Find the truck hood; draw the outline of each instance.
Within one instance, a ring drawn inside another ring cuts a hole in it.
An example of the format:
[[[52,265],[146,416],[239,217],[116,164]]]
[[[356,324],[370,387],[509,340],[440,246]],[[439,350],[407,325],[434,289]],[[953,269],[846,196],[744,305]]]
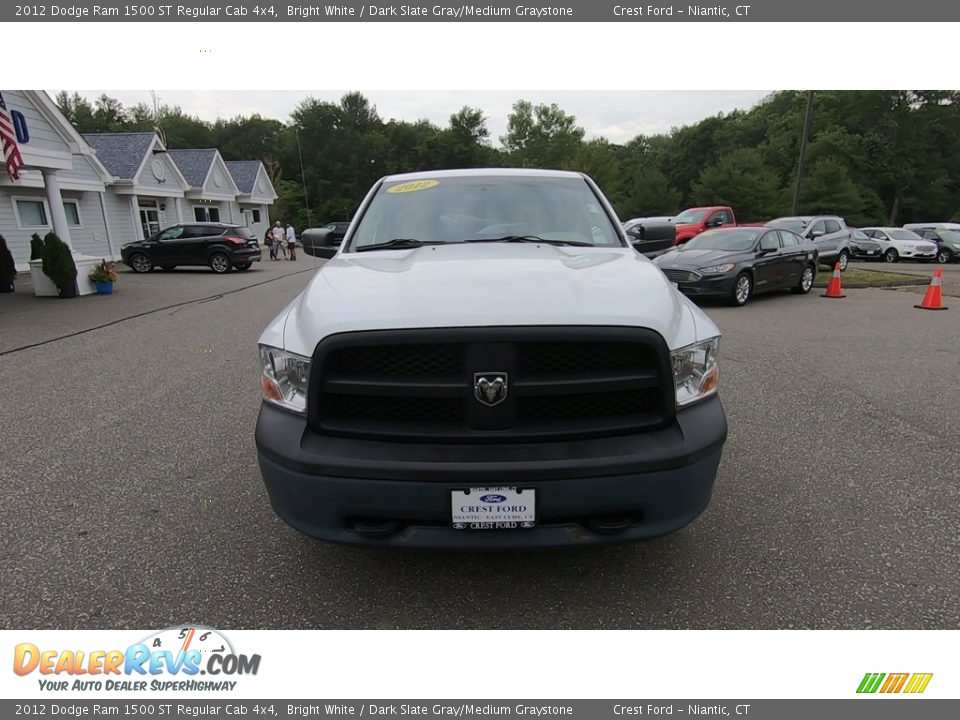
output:
[[[363,253],[342,253],[324,265],[305,289],[264,332],[261,342],[304,355],[311,355],[317,343],[326,336],[353,331],[406,328],[547,325],[593,325],[643,327],[659,332],[672,350],[720,333],[712,321],[671,286],[659,269],[631,248],[584,248],[512,243],[476,243]]]

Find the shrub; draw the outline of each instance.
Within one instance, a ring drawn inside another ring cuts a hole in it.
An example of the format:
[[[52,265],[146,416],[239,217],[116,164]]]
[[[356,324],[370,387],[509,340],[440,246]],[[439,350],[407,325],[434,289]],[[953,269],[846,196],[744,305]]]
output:
[[[31,250],[30,261],[42,259],[43,249],[44,245],[43,241],[37,233],[35,233],[31,236],[30,245]]]
[[[76,283],[77,271],[70,249],[56,234],[51,232],[44,239],[44,246],[42,256],[43,263],[42,270],[53,282],[60,289],[71,287]]]
[[[7,246],[5,239],[0,234],[0,286],[8,289],[12,287],[16,273],[16,269],[14,260]]]

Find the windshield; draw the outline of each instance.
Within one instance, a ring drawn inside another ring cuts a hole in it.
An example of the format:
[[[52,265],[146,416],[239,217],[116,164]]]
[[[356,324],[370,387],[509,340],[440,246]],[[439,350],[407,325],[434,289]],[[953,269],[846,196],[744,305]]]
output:
[[[680,246],[680,250],[708,249],[712,250],[745,251],[752,248],[760,234],[758,230],[748,229],[723,229],[704,232]]]
[[[910,241],[921,241],[922,239],[920,236],[913,232],[908,230],[891,230],[887,232],[890,238],[897,240]]]
[[[393,247],[408,247],[420,244],[449,244],[516,239],[540,240],[553,243],[605,247],[623,247],[620,236],[588,184],[580,177],[527,177],[504,176],[445,177],[433,180],[389,182],[380,187],[357,226],[349,250],[354,252],[391,242]]]
[[[705,218],[709,211],[709,209],[689,209],[691,210],[686,210],[673,218],[673,222],[679,224],[686,224],[699,223]]]

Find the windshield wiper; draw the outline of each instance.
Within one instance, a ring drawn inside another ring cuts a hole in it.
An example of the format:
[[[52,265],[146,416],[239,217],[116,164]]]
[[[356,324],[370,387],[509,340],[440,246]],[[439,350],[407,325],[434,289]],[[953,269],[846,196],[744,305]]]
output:
[[[389,241],[369,245],[359,246],[353,249],[356,252],[361,252],[384,249],[398,249],[415,248],[427,245],[443,244],[438,242],[428,241],[423,241],[413,238],[396,238]]]
[[[492,242],[519,242],[542,243],[554,245],[590,247],[595,247],[592,243],[576,241],[549,239],[544,238],[534,235],[507,235],[502,237],[490,238],[475,238],[463,241],[469,243]]]

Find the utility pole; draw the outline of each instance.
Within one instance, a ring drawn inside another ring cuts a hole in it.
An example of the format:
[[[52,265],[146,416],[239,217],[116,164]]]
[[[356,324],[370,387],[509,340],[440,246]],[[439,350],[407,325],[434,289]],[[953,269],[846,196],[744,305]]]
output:
[[[306,185],[304,168],[301,145],[299,135],[299,126],[295,124],[295,130],[301,173],[301,182],[303,187],[305,207],[307,215],[308,226],[312,226],[312,220],[308,197],[307,185]]]
[[[814,90],[808,91],[806,108],[800,147],[799,160],[793,200],[792,212],[795,216],[799,210],[801,187],[805,168],[808,140],[812,123],[812,118]]]

